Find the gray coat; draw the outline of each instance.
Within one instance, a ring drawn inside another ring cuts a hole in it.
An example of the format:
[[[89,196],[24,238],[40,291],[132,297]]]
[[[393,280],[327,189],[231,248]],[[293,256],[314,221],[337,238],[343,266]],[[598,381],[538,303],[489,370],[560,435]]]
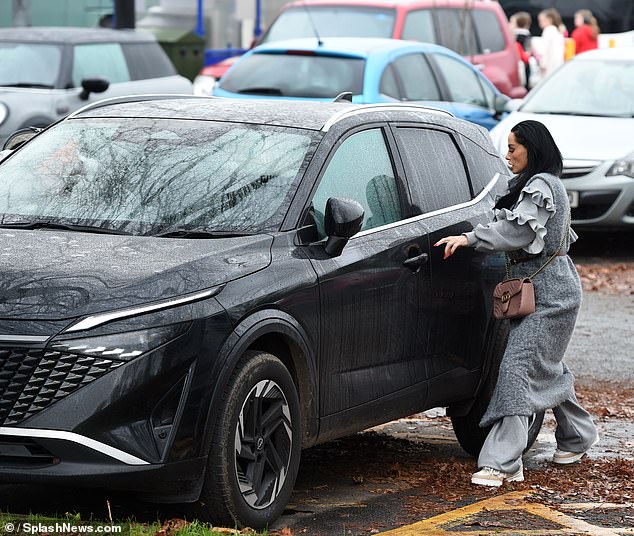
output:
[[[568,256],[557,256],[534,280],[536,311],[527,317],[512,320],[508,345],[502,360],[497,383],[488,408],[480,423],[483,428],[505,416],[518,415],[529,416],[536,412],[557,406],[574,394],[574,378],[562,360],[573,332],[582,294],[579,277],[572,261]],[[512,210],[503,209],[496,214],[496,221],[486,226],[479,225],[474,231],[465,234],[470,246],[480,251],[491,252],[522,250],[541,255],[512,267],[511,277],[530,276],[559,248],[564,231],[566,235],[563,250],[568,252],[569,244],[577,239],[575,232],[567,230],[569,207],[567,194],[560,178],[549,174],[537,174],[529,180]]]

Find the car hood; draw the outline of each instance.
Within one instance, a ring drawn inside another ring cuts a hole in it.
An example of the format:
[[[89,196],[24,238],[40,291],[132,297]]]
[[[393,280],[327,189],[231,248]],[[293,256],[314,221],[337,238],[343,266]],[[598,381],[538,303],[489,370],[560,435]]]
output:
[[[495,147],[504,155],[507,151],[507,140],[508,134],[513,126],[521,121],[529,119],[539,121],[547,127],[553,136],[561,152],[564,159],[587,160],[615,160],[631,154],[633,149],[632,142],[634,138],[634,118],[620,118],[577,116],[568,116],[519,112],[513,112],[503,119],[491,132]]]
[[[209,239],[177,239],[80,233],[73,232],[9,230],[0,228],[0,318],[54,320],[65,319],[167,299],[210,288],[265,268],[270,262],[270,249],[273,237],[265,234],[245,237]]]

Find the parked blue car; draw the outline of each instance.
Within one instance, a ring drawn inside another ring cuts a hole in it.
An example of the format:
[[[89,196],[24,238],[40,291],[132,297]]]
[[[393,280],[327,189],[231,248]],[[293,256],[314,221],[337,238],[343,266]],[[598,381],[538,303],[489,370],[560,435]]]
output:
[[[321,40],[311,38],[285,41],[261,45],[246,53],[223,77],[214,91],[215,96],[237,98],[268,98],[330,100],[344,92],[351,92],[354,103],[414,102],[447,110],[457,116],[489,129],[496,125],[508,99],[475,67],[451,50],[437,45],[409,41],[371,38],[330,38]]]

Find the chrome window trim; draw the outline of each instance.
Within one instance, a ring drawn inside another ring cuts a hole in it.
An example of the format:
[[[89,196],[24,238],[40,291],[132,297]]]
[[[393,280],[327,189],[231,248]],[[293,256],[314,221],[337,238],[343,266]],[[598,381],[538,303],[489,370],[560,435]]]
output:
[[[478,195],[470,201],[447,207],[434,211],[426,213],[378,227],[362,231],[353,236],[351,240],[377,232],[422,220],[435,216],[469,207],[478,203],[488,195],[501,176],[499,172],[496,172],[492,179]]]
[[[42,336],[20,335],[0,335],[0,343],[7,343],[5,342],[14,343],[26,343],[30,344],[37,343],[42,343],[48,340],[51,336]]]
[[[442,113],[450,117],[455,117],[451,112],[438,108],[430,107],[422,105],[407,105],[395,103],[386,103],[382,104],[364,105],[362,107],[351,109],[345,109],[338,112],[328,119],[321,129],[322,132],[328,132],[332,126],[341,120],[347,117],[357,115],[364,113],[380,111],[405,111]]]
[[[123,451],[82,435],[66,431],[42,429],[24,428],[0,427],[0,436],[6,435],[13,436],[50,439],[54,439],[67,441],[78,444],[99,452],[128,465],[149,465],[149,462],[132,455]]]
[[[172,307],[212,297],[220,291],[221,286],[179,298],[167,300],[154,304],[115,311],[88,316],[65,330],[65,333],[87,330],[111,321],[138,315]]]

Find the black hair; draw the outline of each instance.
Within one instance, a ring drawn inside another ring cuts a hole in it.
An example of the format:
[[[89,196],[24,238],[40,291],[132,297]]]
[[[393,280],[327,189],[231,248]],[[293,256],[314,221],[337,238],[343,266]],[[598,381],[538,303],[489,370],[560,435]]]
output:
[[[510,181],[509,185],[510,189],[508,193],[497,200],[495,207],[497,209],[505,208],[509,209],[513,207],[517,201],[520,193],[530,178],[539,173],[549,173],[560,177],[563,168],[562,157],[561,153],[548,129],[540,122],[533,120],[525,120],[515,125],[511,130],[519,144],[526,148],[528,162],[526,168]]]

